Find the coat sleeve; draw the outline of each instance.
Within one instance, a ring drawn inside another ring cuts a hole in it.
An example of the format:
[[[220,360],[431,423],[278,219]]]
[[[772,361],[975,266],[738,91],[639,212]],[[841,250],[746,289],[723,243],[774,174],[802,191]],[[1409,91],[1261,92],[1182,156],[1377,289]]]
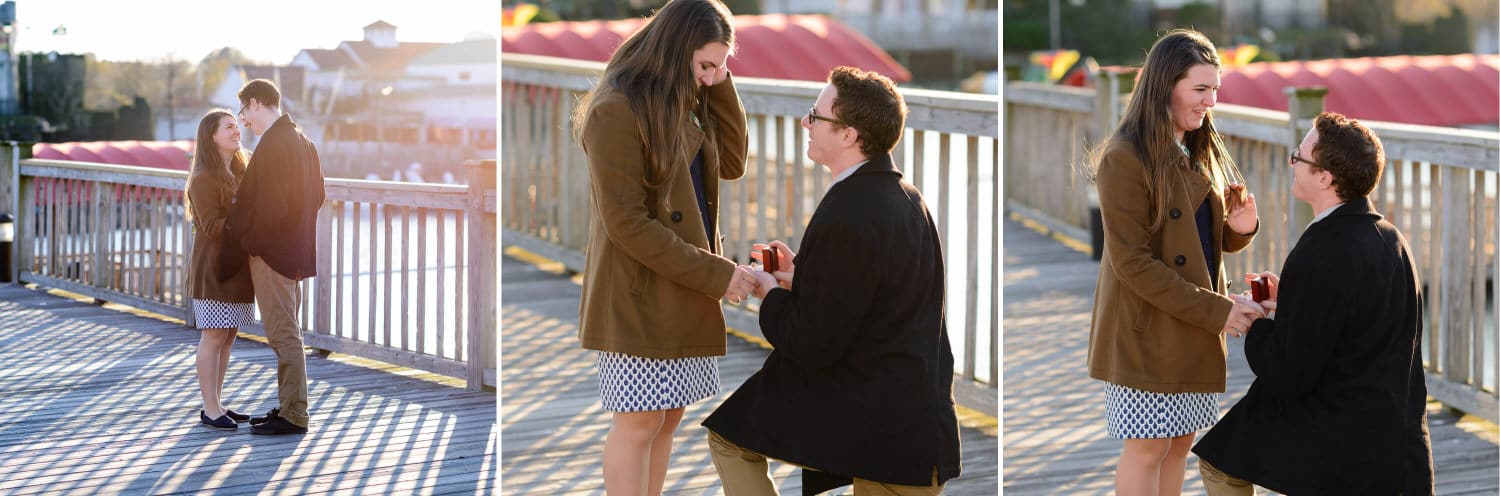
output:
[[[1294,398],[1308,393],[1317,384],[1323,369],[1333,354],[1351,309],[1358,306],[1347,286],[1351,281],[1350,269],[1338,267],[1353,262],[1352,254],[1318,254],[1311,261],[1306,254],[1295,260],[1289,259],[1283,271],[1278,290],[1278,305],[1276,319],[1258,319],[1247,334],[1245,345],[1247,361],[1260,384],[1264,384],[1272,394],[1285,398]],[[1305,237],[1303,242],[1316,242]]]
[[[1151,247],[1151,203],[1145,169],[1129,147],[1115,147],[1107,151],[1098,169],[1097,186],[1101,210],[1108,265],[1100,270],[1111,270],[1123,285],[1154,307],[1196,327],[1215,334],[1220,332],[1233,306],[1232,300],[1208,288],[1201,287],[1185,279],[1153,255]]]
[[[194,224],[197,232],[209,239],[220,239],[228,219],[228,211],[223,207],[224,196],[230,192],[226,188],[218,185],[214,179],[205,174],[194,176],[187,189],[187,196],[192,207]]]
[[[662,277],[717,299],[724,295],[736,266],[734,262],[688,242],[657,220],[648,217],[644,179],[644,147],[635,124],[635,119],[628,105],[622,101],[601,102],[591,110],[582,137],[589,165],[591,195],[606,237],[627,255]]]
[[[1221,222],[1222,236],[1221,248],[1224,253],[1237,253],[1249,246],[1255,236],[1258,232],[1260,224],[1257,220],[1257,225],[1251,233],[1245,234],[1240,234],[1230,227],[1227,222]]]
[[[710,118],[714,120],[715,138],[718,148],[720,178],[726,180],[737,180],[745,174],[748,143],[746,115],[734,84],[732,74],[724,81],[705,90]]]
[[[860,323],[875,301],[880,271],[871,268],[889,266],[888,262],[879,259],[884,243],[871,227],[871,219],[858,219],[850,215],[827,216],[815,226],[809,226],[809,235],[815,228],[822,246],[805,246],[796,259],[796,282],[792,290],[774,288],[767,294],[760,308],[759,321],[763,334],[779,354],[809,370],[817,370],[831,366],[844,355],[862,327]],[[824,207],[834,203],[825,198]]]

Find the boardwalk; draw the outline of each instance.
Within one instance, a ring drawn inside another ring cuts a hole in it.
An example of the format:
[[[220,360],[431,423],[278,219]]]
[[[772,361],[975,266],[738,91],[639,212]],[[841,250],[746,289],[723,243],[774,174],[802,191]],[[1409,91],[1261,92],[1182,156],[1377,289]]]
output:
[[[502,261],[501,362],[502,386],[502,474],[504,494],[603,494],[601,460],[604,439],[608,429],[609,414],[600,408],[591,354],[579,348],[576,337],[579,286],[564,277],[506,256]],[[698,424],[763,362],[768,352],[743,340],[730,337],[728,355],[720,361],[722,394],[688,407],[677,435],[664,493],[678,495],[714,495],[723,494],[706,447],[706,431]],[[949,482],[945,495],[995,495],[997,483],[997,441],[994,427],[962,428],[964,476]],[[771,469],[783,495],[801,495],[801,485],[795,467],[772,462]]]
[[[1066,248],[1060,243],[1009,219],[1005,222],[1004,345],[1004,488],[1007,495],[1050,494],[1111,494],[1114,464],[1121,444],[1104,432],[1102,383],[1089,379],[1086,370],[1087,339],[1093,292],[1099,265],[1084,254]],[[1500,487],[1500,432],[1493,424],[1470,417],[1458,418],[1429,402],[1429,422],[1436,468],[1437,494],[1495,494]],[[1221,405],[1226,410],[1245,392],[1253,378],[1246,363],[1240,340],[1230,339],[1228,391]],[[1203,492],[1195,456],[1189,455],[1187,495]]]
[[[193,365],[197,332],[170,321],[0,283],[0,412],[0,494],[445,494],[493,494],[497,472],[494,393],[464,391],[460,381],[339,355],[324,358],[309,354],[311,432],[301,436],[251,436],[246,425],[232,433],[196,427],[199,396]],[[275,356],[262,340],[242,339],[235,345],[225,388],[226,406],[257,415],[275,405]]]

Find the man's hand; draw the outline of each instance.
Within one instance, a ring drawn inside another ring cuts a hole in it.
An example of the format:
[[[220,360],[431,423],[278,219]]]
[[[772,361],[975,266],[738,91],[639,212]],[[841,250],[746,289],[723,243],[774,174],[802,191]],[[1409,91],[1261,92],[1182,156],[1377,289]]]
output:
[[[749,272],[755,280],[756,285],[752,293],[755,297],[763,300],[770,290],[777,287],[777,281],[774,276],[758,268],[750,268]]]
[[[795,267],[793,261],[795,256],[790,247],[780,240],[774,240],[766,244],[753,244],[751,256],[754,260],[760,261],[764,266],[764,262],[761,258],[761,251],[770,248],[776,250],[778,261],[778,271],[772,274],[780,287],[791,290]]]

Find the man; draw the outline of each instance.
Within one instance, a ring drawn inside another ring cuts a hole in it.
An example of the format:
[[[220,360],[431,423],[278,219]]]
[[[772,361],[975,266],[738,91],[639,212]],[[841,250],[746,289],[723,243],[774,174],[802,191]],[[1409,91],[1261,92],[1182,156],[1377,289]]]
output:
[[[1245,355],[1256,377],[1248,392],[1192,450],[1200,456],[1200,469],[1209,495],[1252,495],[1254,484],[1288,494],[1430,494],[1434,492],[1431,450],[1425,415],[1426,390],[1421,358],[1422,312],[1418,279],[1405,238],[1376,211],[1368,196],[1380,179],[1385,159],[1380,141],[1366,126],[1335,113],[1322,113],[1291,158],[1294,196],[1310,205],[1316,215],[1285,261],[1279,281],[1272,273],[1262,273],[1271,283],[1270,300],[1263,303],[1270,317],[1256,320],[1246,338]]]
[[[933,221],[917,189],[903,180],[890,155],[903,129],[906,107],[893,82],[884,76],[843,66],[834,70],[802,125],[809,133],[807,157],[828,167],[834,179],[808,226],[796,260],[783,242],[772,242],[782,263],[776,277],[759,270],[760,324],[765,337],[775,348],[761,368],[705,420],[713,459],[727,494],[776,494],[765,464],[768,457],[852,479],[855,494],[939,495],[945,482],[959,474],[959,438],[952,394],[953,359],[944,322],[944,272],[940,240]]]
[[[306,433],[308,425],[307,381],[298,311],[300,304],[299,280],[316,275],[316,254],[315,237],[316,215],[324,200],[324,180],[316,149],[289,116],[281,114],[279,90],[269,80],[257,79],[245,84],[237,95],[242,105],[239,115],[246,128],[258,135],[259,140],[240,185],[225,229],[226,245],[236,245],[249,255],[248,264],[267,339],[277,356],[278,406],[265,415],[251,420],[251,434],[273,435]]]

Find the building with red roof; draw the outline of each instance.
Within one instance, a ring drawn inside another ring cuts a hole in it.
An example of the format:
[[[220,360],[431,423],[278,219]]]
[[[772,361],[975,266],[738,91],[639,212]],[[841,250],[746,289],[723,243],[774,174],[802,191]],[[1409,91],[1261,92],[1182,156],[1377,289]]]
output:
[[[729,66],[736,75],[754,77],[824,82],[830,69],[842,64],[878,72],[899,83],[911,82],[911,73],[888,54],[862,35],[837,21],[821,15],[735,15],[737,51],[730,59]],[[615,48],[644,24],[645,19],[636,18],[622,20],[542,23],[502,29],[501,53],[531,54],[602,62],[607,61]]]
[[[1287,107],[1286,87],[1324,86],[1329,89],[1325,104],[1325,109],[1361,119],[1439,126],[1492,128],[1500,122],[1500,55],[1461,54],[1457,55],[1399,56],[1303,61],[1254,63],[1223,73],[1219,98],[1221,102],[1285,111]]]
[[[147,142],[135,141],[40,143],[33,145],[32,154],[34,158],[102,163],[117,165],[139,166],[188,171],[190,167],[190,154],[193,148],[193,142],[189,140]]]

